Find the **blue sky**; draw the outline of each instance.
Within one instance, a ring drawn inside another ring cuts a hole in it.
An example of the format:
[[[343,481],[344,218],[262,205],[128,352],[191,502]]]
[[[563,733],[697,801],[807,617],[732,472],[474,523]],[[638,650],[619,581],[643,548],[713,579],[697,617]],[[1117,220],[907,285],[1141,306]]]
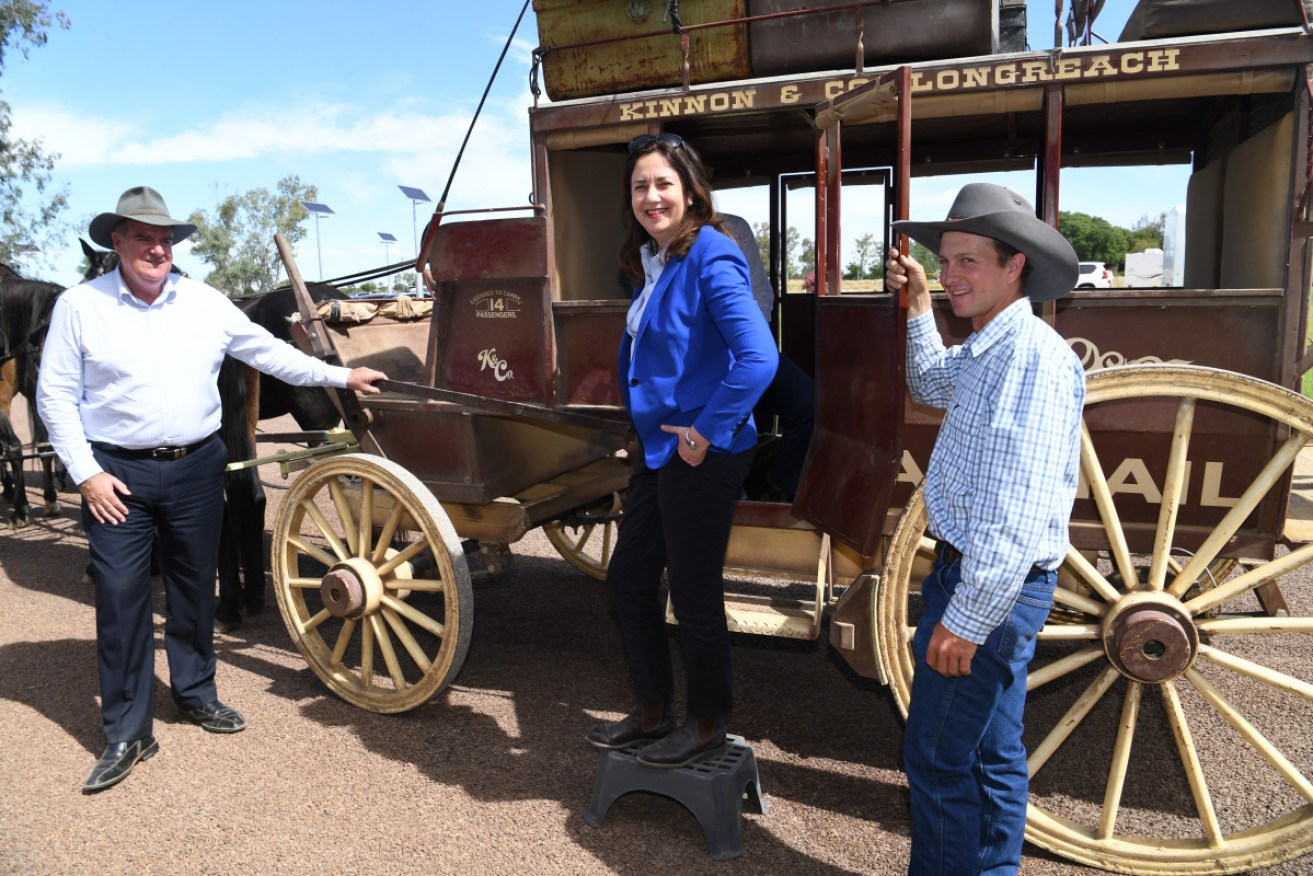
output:
[[[58,154],[54,178],[69,191],[69,218],[82,233],[94,214],[113,209],[122,190],[143,183],[159,189],[177,218],[253,188],[270,188],[291,173],[318,187],[320,200],[335,210],[299,244],[296,260],[305,278],[330,277],[359,272],[413,256],[415,224],[421,234],[435,204],[414,206],[396,186],[419,187],[436,202],[447,182],[458,147],[523,0],[357,3],[344,0],[149,4],[134,0],[51,0],[72,22],[28,54],[9,53],[0,88],[12,107],[15,133]],[[523,204],[530,189],[528,157],[529,58],[539,36],[531,8],[523,21],[466,152],[446,204],[452,210]],[[1064,178],[1063,208],[1097,214],[1123,226],[1170,209],[1184,197],[1185,168],[1169,167],[1126,172],[1090,171]],[[75,237],[63,252],[41,253],[25,266],[33,276],[72,283],[82,256]],[[942,218],[958,183],[946,178],[918,182],[913,191],[913,218]],[[1037,49],[1052,46],[1052,1],[1028,0],[1029,43]],[[1110,40],[1119,34],[1134,0],[1109,0],[1095,30]],[[174,252],[179,267],[200,278],[210,270],[183,245]],[[725,204],[756,222],[755,205]],[[377,232],[393,233],[399,242],[385,248]],[[1030,182],[1015,183],[1025,195]]]

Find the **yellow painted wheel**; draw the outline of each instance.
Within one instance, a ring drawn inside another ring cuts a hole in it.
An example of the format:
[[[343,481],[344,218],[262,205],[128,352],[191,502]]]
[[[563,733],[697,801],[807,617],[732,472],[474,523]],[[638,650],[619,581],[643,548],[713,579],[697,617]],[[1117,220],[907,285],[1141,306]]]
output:
[[[1092,529],[1106,541],[1100,550],[1069,550],[1060,578],[1082,586],[1059,588],[1030,670],[1025,724],[1031,787],[1026,839],[1065,857],[1104,869],[1137,874],[1212,874],[1245,872],[1313,852],[1313,639],[1313,612],[1306,580],[1287,589],[1291,616],[1267,616],[1254,595],[1255,588],[1289,575],[1313,559],[1313,544],[1235,565],[1219,554],[1242,540],[1270,492],[1281,490],[1301,449],[1313,436],[1313,402],[1282,388],[1229,372],[1196,367],[1153,365],[1111,369],[1089,374],[1081,466],[1097,516]],[[881,658],[898,705],[906,716],[913,670],[911,640],[920,612],[919,580],[933,552],[921,490],[908,503],[891,544],[875,610]],[[1240,434],[1246,470],[1208,526],[1199,525],[1197,476],[1202,462]],[[1109,478],[1123,461],[1100,432],[1129,432],[1145,460],[1158,460],[1161,493],[1146,514],[1144,495],[1118,495]],[[1184,558],[1177,544],[1188,536],[1192,549]],[[1159,427],[1137,432],[1149,420]]]
[[[336,695],[361,708],[380,713],[401,713],[425,702],[449,686],[463,664],[471,639],[473,600],[470,576],[459,538],[439,503],[415,476],[391,461],[365,454],[348,454],[315,463],[295,480],[276,518],[273,533],[273,574],[280,611],[294,642],[315,673]]]
[[[564,518],[546,523],[542,528],[548,539],[565,560],[577,569],[598,580],[605,580],[607,567],[616,542],[625,502],[625,491],[614,493],[587,507],[576,511]]]

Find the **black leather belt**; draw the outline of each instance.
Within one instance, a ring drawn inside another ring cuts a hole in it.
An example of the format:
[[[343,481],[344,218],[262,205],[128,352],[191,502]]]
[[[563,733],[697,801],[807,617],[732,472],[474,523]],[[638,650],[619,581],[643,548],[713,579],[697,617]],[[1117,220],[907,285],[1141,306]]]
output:
[[[90,442],[93,448],[131,458],[152,459],[156,461],[175,461],[181,459],[210,442],[216,435],[211,435],[199,441],[188,445],[170,445],[140,449],[126,448],[102,442]]]
[[[942,539],[937,542],[935,550],[936,557],[939,562],[944,565],[949,565],[962,559],[964,555],[960,550],[945,540]],[[1031,573],[1041,572],[1046,571],[1038,565],[1031,566]]]
[[[962,559],[963,555],[961,551],[951,544],[946,541],[941,539],[936,543],[936,557],[942,563],[947,565]]]

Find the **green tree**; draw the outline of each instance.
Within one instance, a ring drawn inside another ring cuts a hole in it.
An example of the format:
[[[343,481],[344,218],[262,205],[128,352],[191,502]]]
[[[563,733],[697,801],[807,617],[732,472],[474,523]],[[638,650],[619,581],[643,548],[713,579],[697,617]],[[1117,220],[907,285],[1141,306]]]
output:
[[[939,274],[939,259],[937,254],[922,244],[912,241],[911,255],[914,260],[921,264],[925,271],[927,278],[932,279],[937,278]]]
[[[1064,237],[1070,242],[1080,260],[1101,261],[1111,266],[1122,266],[1131,242],[1131,233],[1125,229],[1113,225],[1104,219],[1077,212],[1059,211],[1059,228]]]
[[[752,227],[755,239],[762,265],[766,266],[769,273],[770,259],[770,249],[771,227],[770,223],[766,222],[754,223]]]
[[[193,253],[214,268],[204,281],[234,297],[266,292],[278,287],[282,265],[274,240],[275,233],[281,233],[292,245],[305,238],[307,232],[302,226],[310,214],[299,202],[317,200],[317,187],[302,183],[298,176],[292,175],[280,180],[274,193],[262,188],[227,197],[217,207],[213,216],[202,210],[195,211],[187,220],[198,227],[190,239]]]
[[[1147,216],[1142,216],[1130,231],[1127,252],[1143,252],[1151,248],[1163,249],[1166,218],[1165,211],[1152,220]]]
[[[856,275],[848,279],[872,279],[883,274],[880,270],[883,257],[883,243],[876,238],[874,234],[868,233],[857,238],[855,242],[854,261],[848,268],[857,267]]]
[[[13,265],[22,255],[35,250],[55,250],[72,234],[70,226],[59,218],[67,206],[67,193],[52,186],[51,172],[58,155],[45,153],[39,144],[13,137],[11,110],[7,101],[0,99],[0,252],[0,260]],[[67,30],[69,22],[62,12],[51,12],[48,3],[34,0],[0,0],[0,72],[10,50],[17,49],[26,59],[30,47],[44,45],[47,41],[47,30],[54,26]]]

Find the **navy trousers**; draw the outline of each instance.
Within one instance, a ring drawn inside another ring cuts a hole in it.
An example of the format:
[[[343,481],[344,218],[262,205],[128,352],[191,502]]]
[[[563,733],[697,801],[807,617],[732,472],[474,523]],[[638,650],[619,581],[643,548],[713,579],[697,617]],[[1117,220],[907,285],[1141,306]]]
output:
[[[100,467],[126,484],[132,495],[120,497],[128,509],[127,519],[116,525],[98,523],[84,505],[81,518],[88,538],[96,590],[97,652],[104,727],[107,743],[124,742],[152,735],[152,699],[154,675],[154,651],[150,567],[153,545],[158,534],[165,596],[165,643],[173,700],[182,707],[196,708],[216,700],[213,630],[215,603],[215,575],[223,506],[223,470],[228,458],[223,443],[213,438],[181,459],[166,462],[129,456],[113,450],[93,449]]]
[[[647,468],[638,454],[616,548],[608,567],[607,582],[621,629],[635,695],[640,703],[669,702],[675,689],[660,586],[663,569],[668,571],[669,592],[679,626],[687,683],[687,714],[709,720],[729,714],[733,701],[729,635],[725,616],[723,566],[736,503],[755,450],[735,454],[709,452],[701,465],[692,468],[677,455],[657,472]]]

